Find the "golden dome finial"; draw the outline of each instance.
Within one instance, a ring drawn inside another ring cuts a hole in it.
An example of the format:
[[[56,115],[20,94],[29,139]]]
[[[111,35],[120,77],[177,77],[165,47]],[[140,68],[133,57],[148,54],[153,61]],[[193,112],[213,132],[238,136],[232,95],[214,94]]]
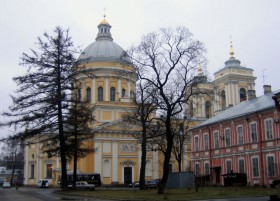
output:
[[[103,17],[104,17],[102,21],[101,20],[100,24],[108,24],[109,26],[109,24],[106,19],[105,8],[104,9],[104,13]]]
[[[202,67],[201,63],[199,63],[198,68],[198,75],[202,75]]]
[[[232,43],[232,39],[231,38],[230,45],[231,43],[230,48],[230,52],[231,58],[234,58],[234,51]]]

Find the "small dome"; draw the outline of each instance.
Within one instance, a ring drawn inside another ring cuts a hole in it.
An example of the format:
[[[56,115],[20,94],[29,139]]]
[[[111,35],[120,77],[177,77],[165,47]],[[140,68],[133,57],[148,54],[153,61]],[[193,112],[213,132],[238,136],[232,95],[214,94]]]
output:
[[[99,31],[96,38],[96,41],[89,45],[81,54],[78,59],[79,62],[83,62],[102,61],[118,61],[129,62],[129,58],[126,52],[117,44],[113,42],[113,39],[111,35],[110,30],[111,27],[109,23],[104,19],[98,26]]]

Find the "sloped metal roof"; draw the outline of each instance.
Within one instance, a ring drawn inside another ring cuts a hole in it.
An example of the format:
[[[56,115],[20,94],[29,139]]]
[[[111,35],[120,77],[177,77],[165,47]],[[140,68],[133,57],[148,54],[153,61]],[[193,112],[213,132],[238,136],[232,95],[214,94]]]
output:
[[[97,61],[114,61],[119,60],[124,56],[126,56],[126,52],[117,44],[112,41],[108,40],[98,40],[91,44],[83,51],[78,59],[78,60]]]
[[[280,93],[280,88],[279,90],[265,94],[252,100],[242,102],[225,110],[213,117],[203,122],[197,126],[191,129],[189,130],[191,130],[219,122],[232,119],[259,111],[265,110],[266,109],[275,107],[275,103],[272,97],[275,94]]]

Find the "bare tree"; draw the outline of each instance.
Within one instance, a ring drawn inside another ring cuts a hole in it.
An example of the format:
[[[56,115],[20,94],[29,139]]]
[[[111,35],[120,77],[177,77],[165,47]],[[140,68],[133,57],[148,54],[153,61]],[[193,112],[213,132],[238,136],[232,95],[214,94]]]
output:
[[[9,139],[4,141],[4,143],[5,143],[2,148],[3,154],[3,160],[2,165],[4,165],[7,169],[11,169],[12,171],[10,182],[11,186],[14,185],[18,185],[19,183],[18,179],[22,179],[22,175],[19,175],[17,172],[16,181],[15,183],[14,180],[15,174],[16,169],[23,170],[24,161],[23,150],[23,146],[19,140],[17,139]],[[23,171],[20,171],[20,174],[22,174]]]
[[[131,49],[131,59],[141,80],[144,80],[152,85],[157,94],[156,100],[159,111],[164,117],[164,123],[166,147],[166,151],[164,152],[163,175],[158,191],[159,194],[163,194],[165,190],[168,177],[170,160],[172,151],[174,136],[172,129],[172,118],[174,117],[183,111],[183,104],[187,102],[192,95],[194,90],[198,84],[198,80],[193,78],[199,62],[205,61],[203,54],[205,51],[203,44],[199,41],[193,39],[192,35],[187,28],[181,27],[177,27],[175,30],[170,28],[163,28],[156,32],[145,35],[138,46]]]
[[[147,140],[154,137],[154,127],[155,113],[158,105],[154,103],[155,92],[149,83],[145,82],[144,80],[140,81],[136,85],[135,93],[133,99],[135,108],[131,112],[124,115],[123,120],[128,123],[133,124],[141,125],[142,130],[141,135],[135,135],[135,138],[141,139],[141,159],[140,176],[139,180],[140,190],[145,190],[145,176],[146,166],[147,144]]]
[[[68,189],[67,178],[67,171],[66,167],[67,163],[66,154],[66,138],[64,125],[66,119],[64,114],[68,112],[69,103],[72,78],[75,73],[72,68],[76,61],[75,56],[77,52],[73,45],[68,31],[58,27],[54,29],[53,37],[46,33],[42,37],[38,37],[37,50],[31,50],[31,55],[24,53],[21,59],[21,65],[27,68],[26,75],[15,77],[13,79],[19,87],[16,91],[16,96],[11,96],[13,103],[9,108],[10,111],[3,113],[4,116],[9,117],[9,121],[0,124],[3,126],[16,126],[16,134],[12,138],[29,139],[38,139],[42,143],[49,147],[54,146],[58,147],[61,162],[62,178],[61,184],[63,189]],[[44,137],[38,137],[44,134]]]

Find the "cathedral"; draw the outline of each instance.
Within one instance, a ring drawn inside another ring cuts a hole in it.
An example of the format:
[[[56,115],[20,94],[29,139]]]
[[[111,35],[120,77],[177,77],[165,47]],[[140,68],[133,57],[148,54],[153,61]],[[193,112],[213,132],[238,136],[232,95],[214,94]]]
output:
[[[110,31],[111,25],[104,19],[98,26],[98,33],[95,41],[87,47],[85,49],[78,58],[78,64],[80,68],[87,71],[90,76],[79,76],[82,83],[82,95],[94,108],[93,114],[95,118],[95,122],[93,126],[95,135],[93,139],[87,143],[94,151],[78,161],[78,172],[83,173],[96,173],[100,174],[102,184],[106,185],[119,184],[125,185],[139,180],[141,159],[141,145],[139,139],[135,138],[135,135],[140,135],[139,129],[135,125],[129,128],[123,128],[121,118],[123,114],[130,111],[134,107],[132,99],[137,79],[134,67],[131,63],[126,52],[119,45],[114,42]],[[214,74],[215,78],[213,82],[207,82],[200,67],[197,77],[203,77],[206,81],[200,86],[212,92],[211,95],[197,95],[191,99],[191,103],[185,107],[187,115],[191,115],[193,120],[201,121],[214,115],[226,108],[248,99],[248,93],[254,93],[254,85],[255,78],[252,69],[241,66],[239,60],[235,59],[233,48],[231,45],[230,58],[225,63],[225,67]],[[61,172],[60,161],[58,157],[50,157],[42,151],[42,144],[30,144],[25,147],[24,185],[36,185],[40,179],[48,179],[51,186],[56,186],[59,181],[59,177]],[[146,179],[159,179],[162,175],[162,155],[157,151],[148,151],[146,165]],[[190,156],[187,156],[188,151],[184,151],[182,172],[190,169],[189,164]],[[175,160],[171,159],[170,163],[171,171],[177,171],[178,169]],[[70,162],[67,167],[69,172],[73,171],[73,166]]]

